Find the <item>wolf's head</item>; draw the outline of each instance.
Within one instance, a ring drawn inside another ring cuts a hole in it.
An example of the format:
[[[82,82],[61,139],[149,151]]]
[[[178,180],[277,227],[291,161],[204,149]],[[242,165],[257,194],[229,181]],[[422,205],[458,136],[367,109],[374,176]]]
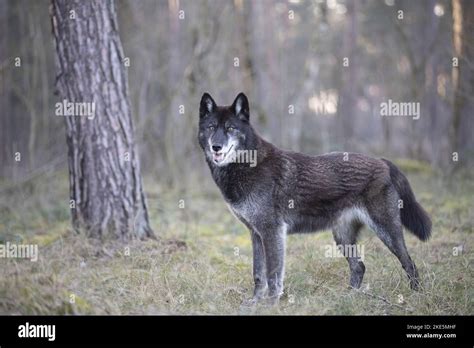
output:
[[[214,100],[208,93],[204,93],[201,100],[200,105],[199,133],[198,137],[200,145],[210,162],[218,166],[224,166],[235,161],[237,152],[243,150],[249,150],[254,148],[253,144],[255,137],[252,128],[249,123],[249,105],[247,97],[242,92],[238,95],[231,106],[217,106]]]

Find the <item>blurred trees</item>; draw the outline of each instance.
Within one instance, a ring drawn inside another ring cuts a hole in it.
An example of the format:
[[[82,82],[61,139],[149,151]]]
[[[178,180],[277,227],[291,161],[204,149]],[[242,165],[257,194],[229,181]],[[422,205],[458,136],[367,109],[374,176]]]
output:
[[[219,103],[230,103],[237,92],[242,91],[249,95],[252,120],[260,133],[279,146],[314,154],[335,150],[358,151],[386,157],[408,157],[430,162],[434,167],[444,169],[453,167],[452,152],[459,152],[459,165],[472,165],[474,142],[472,135],[473,123],[473,60],[472,5],[469,0],[356,0],[288,0],[234,0],[222,1],[200,0],[118,0],[119,28],[125,54],[130,60],[129,74],[132,113],[136,121],[135,133],[144,173],[160,177],[160,181],[184,189],[195,182],[195,175],[207,174],[196,144],[197,106],[202,92],[209,91]],[[61,157],[64,145],[61,120],[53,116],[56,98],[52,95],[54,79],[53,47],[49,41],[48,1],[0,0],[7,36],[0,41],[2,94],[1,143],[2,177],[17,178]],[[380,104],[390,99],[397,102],[420,102],[421,118],[415,121],[410,117],[380,117]],[[21,163],[14,162],[12,153],[18,150],[24,155]],[[22,57],[22,68],[14,67],[14,59]],[[344,57],[349,58],[349,66],[344,66]],[[456,56],[460,66],[452,66]]]
[[[65,163],[66,154],[61,146],[64,142],[63,129],[63,124],[53,116],[54,106],[54,55],[48,11],[48,1],[20,1],[0,0],[0,24],[1,28],[0,43],[0,145],[0,177],[17,180],[33,175],[32,171],[44,172],[50,168],[57,168]]]

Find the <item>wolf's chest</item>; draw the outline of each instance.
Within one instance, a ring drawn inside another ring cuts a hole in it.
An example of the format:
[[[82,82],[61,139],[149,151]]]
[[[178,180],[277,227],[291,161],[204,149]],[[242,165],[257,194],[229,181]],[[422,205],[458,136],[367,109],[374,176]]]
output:
[[[245,200],[238,203],[227,203],[229,208],[235,217],[247,225],[253,225],[257,222],[259,217],[262,213],[262,206],[255,201],[250,199]]]

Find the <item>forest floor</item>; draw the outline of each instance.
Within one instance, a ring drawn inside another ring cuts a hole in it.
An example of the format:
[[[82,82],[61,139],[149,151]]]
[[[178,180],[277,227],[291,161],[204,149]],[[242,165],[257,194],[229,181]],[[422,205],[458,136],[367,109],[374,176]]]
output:
[[[39,244],[39,258],[37,262],[24,259],[0,259],[0,314],[252,314],[343,315],[411,315],[474,314],[474,212],[473,208],[474,184],[472,178],[456,176],[447,181],[426,170],[414,170],[408,175],[418,199],[433,219],[433,237],[425,244],[409,233],[405,232],[408,250],[418,267],[422,282],[422,290],[417,292],[410,290],[406,276],[398,261],[371,231],[364,229],[358,244],[364,245],[366,272],[361,290],[348,289],[349,269],[344,258],[325,257],[325,248],[333,243],[331,231],[288,237],[285,293],[277,307],[258,306],[254,308],[242,307],[241,302],[252,294],[252,254],[249,232],[231,215],[210,178],[205,183],[209,189],[187,190],[182,194],[174,190],[164,190],[151,180],[145,182],[152,225],[160,240],[134,241],[127,244],[108,242],[104,244],[73,233],[70,228],[66,172],[54,173],[17,187],[0,188],[0,242]]]

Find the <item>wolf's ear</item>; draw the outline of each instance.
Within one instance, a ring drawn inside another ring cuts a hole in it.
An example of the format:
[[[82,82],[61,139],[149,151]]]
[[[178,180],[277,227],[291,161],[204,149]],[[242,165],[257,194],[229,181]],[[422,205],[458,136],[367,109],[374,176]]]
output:
[[[200,106],[200,118],[202,118],[208,115],[214,111],[217,105],[213,99],[208,93],[204,93],[201,99]]]
[[[244,120],[248,121],[249,119],[249,103],[247,98],[245,94],[241,92],[238,95],[234,101],[232,105],[232,110],[234,111],[235,115]]]

